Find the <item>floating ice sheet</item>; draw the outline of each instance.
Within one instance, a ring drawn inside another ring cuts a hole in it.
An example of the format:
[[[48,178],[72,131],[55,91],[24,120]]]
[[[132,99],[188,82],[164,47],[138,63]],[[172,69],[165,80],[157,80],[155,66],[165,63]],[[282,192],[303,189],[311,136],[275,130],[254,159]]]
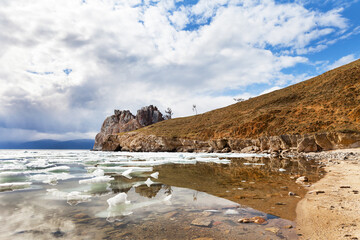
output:
[[[108,182],[114,180],[114,178],[110,176],[97,176],[99,177],[95,177],[90,179],[79,180],[79,184],[84,184],[99,183]]]
[[[60,180],[65,180],[73,178],[87,178],[78,182],[84,184],[106,183],[114,179],[104,174],[107,173],[113,173],[124,176],[129,179],[136,177],[151,177],[153,180],[158,178],[158,173],[153,173],[153,167],[166,164],[185,164],[208,163],[229,164],[232,158],[267,156],[263,154],[220,153],[203,153],[155,152],[151,153],[137,152],[95,152],[84,150],[60,150],[1,150],[0,159],[0,183],[21,182],[44,183],[54,185]],[[143,180],[136,182],[136,181],[131,184],[144,184]],[[262,163],[251,163],[251,165],[262,165]],[[147,183],[150,185],[151,178]],[[112,182],[111,184],[120,184]]]
[[[0,191],[9,191],[13,190],[22,189],[30,187],[30,185],[33,183],[29,182],[12,182],[10,183],[1,183],[0,186]]]
[[[113,197],[108,199],[107,202],[109,206],[110,207],[114,207],[120,204],[130,204],[130,201],[127,200],[127,194],[125,193],[121,193],[117,194],[117,195]]]
[[[61,200],[67,200],[67,203],[71,205],[76,205],[79,203],[83,202],[87,202],[91,200],[91,195],[89,195],[82,193],[78,191],[73,191],[69,193],[67,192],[60,191],[57,189],[47,189],[47,192],[51,195]]]

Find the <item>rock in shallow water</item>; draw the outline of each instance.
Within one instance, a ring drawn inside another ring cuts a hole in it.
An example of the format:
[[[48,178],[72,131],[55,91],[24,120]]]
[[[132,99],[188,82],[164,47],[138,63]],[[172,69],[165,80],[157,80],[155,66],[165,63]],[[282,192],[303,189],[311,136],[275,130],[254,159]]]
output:
[[[191,223],[191,225],[203,227],[211,227],[213,221],[211,219],[203,218],[198,218],[194,220]]]

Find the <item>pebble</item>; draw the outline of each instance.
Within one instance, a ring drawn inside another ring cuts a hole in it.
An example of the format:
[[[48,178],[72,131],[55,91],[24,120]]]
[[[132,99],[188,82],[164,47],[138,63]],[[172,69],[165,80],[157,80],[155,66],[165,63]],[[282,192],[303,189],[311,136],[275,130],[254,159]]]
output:
[[[123,222],[118,222],[118,221],[114,223],[114,226],[117,227],[123,227],[127,225],[127,223]]]
[[[249,219],[251,218],[242,218],[237,220],[239,221],[237,222],[242,223],[249,223],[253,222]]]
[[[269,228],[265,228],[265,230],[272,232],[276,234],[278,233],[280,229],[275,227],[271,227]]]
[[[169,212],[164,215],[165,218],[171,218],[177,215],[179,213],[175,211],[172,212]]]
[[[211,225],[213,221],[209,219],[205,218],[198,218],[194,220],[191,223],[191,225],[203,227],[211,227]]]
[[[262,224],[266,224],[267,222],[267,220],[262,217],[258,216],[250,218],[242,218],[238,219],[238,222],[241,223],[251,223]]]
[[[66,234],[65,233],[59,230],[58,230],[54,232],[52,232],[52,235],[57,238],[62,237]]]
[[[282,227],[285,229],[290,229],[294,227],[291,225],[286,225]]]
[[[289,192],[288,195],[291,196],[295,196],[297,194],[293,192]]]
[[[307,182],[308,182],[308,178],[306,176],[302,176],[298,178],[297,177],[296,182],[300,183]]]
[[[278,202],[276,203],[274,204],[276,205],[286,205],[286,203]]]
[[[258,217],[254,217],[250,219],[253,220],[254,223],[259,224],[266,224],[267,222],[267,220],[261,217],[257,216]]]

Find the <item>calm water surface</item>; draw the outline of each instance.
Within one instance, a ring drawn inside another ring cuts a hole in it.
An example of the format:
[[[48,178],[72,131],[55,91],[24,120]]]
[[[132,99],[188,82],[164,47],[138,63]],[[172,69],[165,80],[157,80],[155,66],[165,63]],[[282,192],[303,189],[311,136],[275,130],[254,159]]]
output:
[[[295,182],[296,176],[305,175],[312,181],[317,181],[323,174],[320,167],[313,162],[299,159],[280,159],[270,158],[265,155],[245,154],[161,153],[96,152],[76,150],[0,150],[0,239],[193,239],[206,237],[216,239],[296,239],[295,227],[295,208],[298,201],[304,196],[306,189]],[[238,218],[260,216],[268,221],[264,224],[245,224],[237,222]],[[288,192],[294,192],[297,196],[289,196]],[[294,226],[289,229],[284,226]]]

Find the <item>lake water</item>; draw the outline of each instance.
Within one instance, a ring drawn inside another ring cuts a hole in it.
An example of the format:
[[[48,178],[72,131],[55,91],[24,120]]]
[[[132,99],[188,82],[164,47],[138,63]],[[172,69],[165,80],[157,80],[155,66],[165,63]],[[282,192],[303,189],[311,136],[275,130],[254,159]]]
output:
[[[313,162],[302,159],[284,159],[270,158],[265,155],[229,153],[225,154],[187,153],[140,153],[118,152],[98,152],[78,150],[0,150],[0,239],[193,239],[202,238],[225,239],[296,239],[295,212],[296,204],[306,194],[306,188],[294,182],[297,177],[305,175],[313,182],[318,180],[323,174],[322,169]],[[237,219],[256,217],[263,217],[267,221],[263,224],[249,223],[238,223]],[[294,192],[296,196],[289,196],[289,192]]]

